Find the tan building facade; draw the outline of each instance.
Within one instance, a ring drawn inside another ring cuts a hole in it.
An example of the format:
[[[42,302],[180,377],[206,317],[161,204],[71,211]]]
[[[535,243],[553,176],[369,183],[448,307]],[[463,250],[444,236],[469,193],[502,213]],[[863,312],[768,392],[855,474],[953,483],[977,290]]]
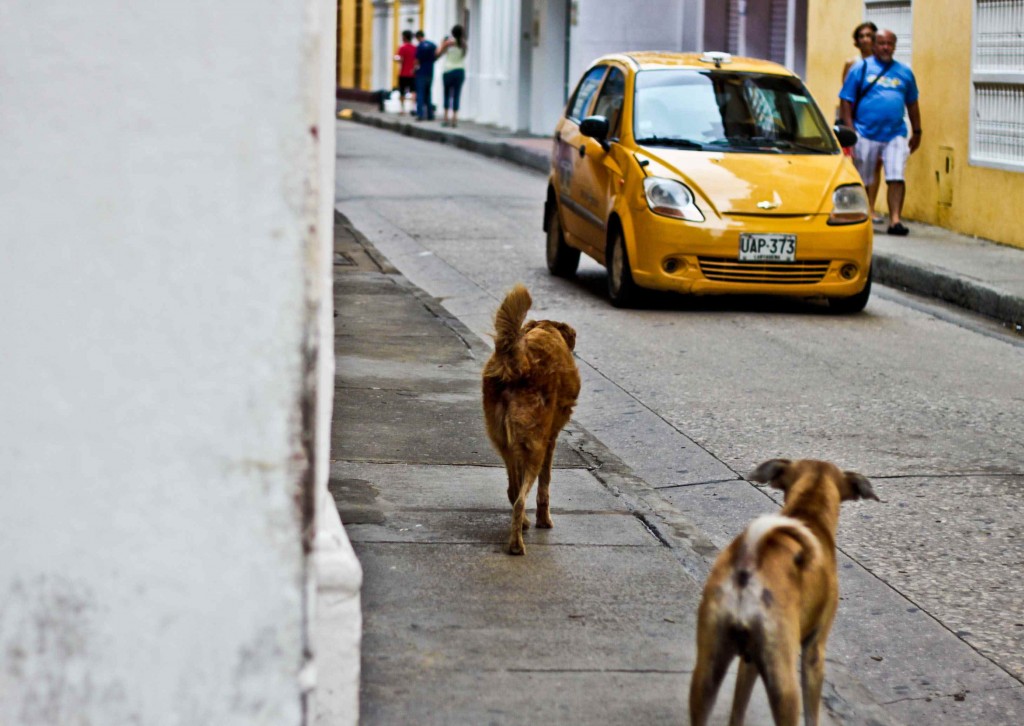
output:
[[[819,0],[808,4],[806,83],[821,106],[830,112],[837,104],[844,61],[857,54],[851,37],[854,26],[867,19],[898,34],[897,57],[912,66],[919,85],[923,135],[921,147],[908,162],[906,217],[1017,247],[1024,247],[1024,227],[1020,224],[1015,201],[1024,198],[1024,0]],[[879,206],[884,207],[885,191],[879,192]]]
[[[351,89],[372,90],[372,61],[374,4],[373,0],[338,0],[337,37],[337,86]]]

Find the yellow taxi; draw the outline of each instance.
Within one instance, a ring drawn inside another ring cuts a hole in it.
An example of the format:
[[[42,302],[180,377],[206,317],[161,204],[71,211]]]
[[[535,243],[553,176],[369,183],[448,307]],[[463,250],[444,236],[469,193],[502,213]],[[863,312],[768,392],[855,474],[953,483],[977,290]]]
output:
[[[867,195],[857,171],[841,148],[856,142],[855,132],[842,126],[832,129],[798,77],[778,64],[714,52],[699,54],[640,52],[602,56],[583,74],[555,130],[544,222],[548,268],[554,275],[575,275],[582,251],[607,267],[608,295],[615,306],[629,306],[643,288],[694,294],[764,294],[827,299],[831,310],[848,313],[862,311],[870,295],[872,236]]]

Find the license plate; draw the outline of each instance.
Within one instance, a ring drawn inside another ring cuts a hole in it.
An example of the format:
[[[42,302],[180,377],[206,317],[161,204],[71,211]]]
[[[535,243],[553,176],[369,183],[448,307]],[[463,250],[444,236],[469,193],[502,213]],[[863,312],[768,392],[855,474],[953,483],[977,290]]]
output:
[[[744,233],[740,235],[739,261],[795,261],[795,256],[797,236],[789,234],[756,234]]]

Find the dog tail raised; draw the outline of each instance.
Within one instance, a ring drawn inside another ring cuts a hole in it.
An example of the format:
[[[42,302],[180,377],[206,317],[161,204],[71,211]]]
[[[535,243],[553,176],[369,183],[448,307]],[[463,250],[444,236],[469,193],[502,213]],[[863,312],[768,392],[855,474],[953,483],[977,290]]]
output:
[[[526,287],[518,283],[508,293],[498,309],[495,318],[495,354],[489,363],[486,374],[507,382],[520,378],[528,368],[528,363],[522,343],[522,327],[528,311],[532,304],[532,299]]]
[[[756,518],[747,528],[744,541],[745,560],[755,563],[759,560],[761,552],[775,534],[786,535],[796,540],[801,548],[798,566],[805,566],[820,556],[820,545],[817,539],[804,523],[796,519],[776,514],[767,514]]]

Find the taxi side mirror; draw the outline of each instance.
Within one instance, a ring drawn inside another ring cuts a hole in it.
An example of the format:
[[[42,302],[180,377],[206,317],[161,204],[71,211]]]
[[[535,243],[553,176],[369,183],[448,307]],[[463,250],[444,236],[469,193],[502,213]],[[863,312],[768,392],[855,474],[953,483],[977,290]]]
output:
[[[857,133],[849,127],[838,124],[833,129],[837,137],[840,144],[843,148],[849,148],[855,146],[858,139]]]
[[[610,147],[607,140],[609,132],[609,123],[607,118],[603,116],[589,116],[581,121],[580,128],[580,133],[587,137],[593,138],[598,142],[606,152]]]

